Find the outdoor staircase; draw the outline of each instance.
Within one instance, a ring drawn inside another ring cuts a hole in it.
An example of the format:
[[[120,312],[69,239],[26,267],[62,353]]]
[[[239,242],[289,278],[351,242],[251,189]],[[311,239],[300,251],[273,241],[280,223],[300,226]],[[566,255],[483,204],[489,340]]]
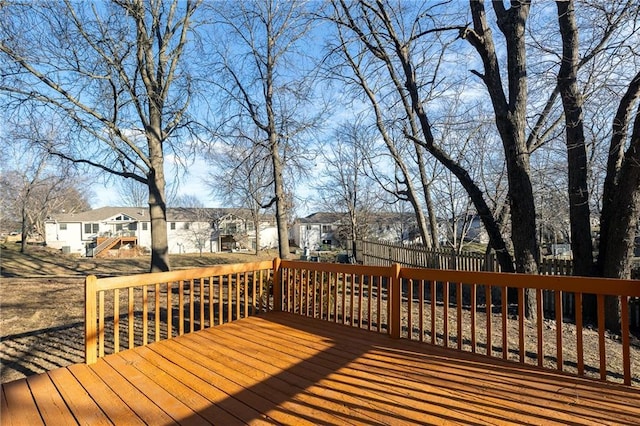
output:
[[[92,257],[98,257],[102,253],[114,247],[115,246],[124,242],[135,242],[137,238],[133,237],[114,236],[106,239],[96,246],[93,250]]]

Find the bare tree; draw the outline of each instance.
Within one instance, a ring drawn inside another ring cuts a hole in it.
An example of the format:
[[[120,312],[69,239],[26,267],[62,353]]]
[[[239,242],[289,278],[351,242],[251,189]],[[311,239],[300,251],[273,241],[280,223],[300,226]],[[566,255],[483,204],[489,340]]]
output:
[[[50,124],[36,121],[21,123],[11,123],[13,129],[6,137],[7,143],[0,148],[0,154],[7,164],[20,164],[20,167],[6,167],[0,178],[0,204],[3,214],[19,220],[21,231],[21,252],[26,252],[28,240],[32,238],[44,240],[45,233],[44,224],[47,217],[55,213],[70,213],[87,210],[89,206],[86,195],[82,189],[76,168],[63,164],[59,158],[53,157],[39,147],[36,141],[50,140],[55,137],[55,129]]]
[[[395,92],[394,103],[399,105],[403,114],[408,119],[396,118],[400,123],[407,123],[402,130],[405,137],[426,149],[434,158],[455,175],[469,195],[488,232],[491,244],[504,271],[513,271],[513,262],[498,224],[481,190],[463,166],[457,162],[437,144],[424,104],[432,97],[424,95],[438,80],[438,65],[443,58],[442,51],[443,44],[438,44],[439,50],[433,57],[427,52],[428,42],[424,40],[426,36],[448,29],[459,29],[459,27],[434,27],[433,18],[439,5],[434,5],[434,11],[424,9],[417,5],[413,18],[403,15],[408,12],[402,6],[394,8],[379,0],[374,4],[364,1],[348,2],[337,0],[333,2],[335,13],[331,18],[336,23],[339,30],[343,28],[351,32],[352,36],[340,38],[340,46],[347,46],[349,42],[356,45],[354,54],[346,47],[341,49],[342,54],[348,53],[347,59],[357,77],[351,79],[363,89],[375,110],[381,112],[382,108],[368,84],[369,80],[382,77],[377,73],[367,77],[365,70],[379,68],[387,73],[382,81],[390,81]],[[376,111],[376,122],[381,131],[388,132],[387,123]],[[362,57],[367,51],[371,58],[369,62],[355,59]],[[419,80],[418,70],[425,72],[426,83]],[[424,69],[432,64],[436,71]],[[414,63],[414,56],[419,59],[419,64]],[[381,65],[374,65],[377,60]]]
[[[322,161],[321,183],[317,186],[318,194],[324,210],[334,213],[343,213],[348,221],[345,228],[346,237],[353,242],[352,247],[352,257],[357,258],[355,241],[364,237],[364,230],[374,214],[382,208],[383,200],[375,181],[368,176],[367,169],[370,161],[369,156],[374,141],[370,132],[357,121],[352,123],[345,123],[337,127],[334,133],[335,141],[329,145],[323,150]]]
[[[93,166],[96,170],[135,180],[147,186],[151,222],[152,244],[151,271],[169,270],[167,238],[164,158],[167,150],[183,156],[177,137],[184,134],[192,92],[192,79],[184,66],[186,46],[192,26],[192,18],[200,1],[194,0],[181,1],[119,0],[97,6],[89,3],[65,2],[6,2],[2,7],[0,53],[4,66],[0,90],[8,95],[5,108],[13,109],[17,116],[24,111],[23,106],[30,105],[52,110],[67,127],[66,137],[49,148],[52,153],[75,163]]]
[[[248,209],[255,232],[255,254],[258,254],[261,246],[260,235],[261,218],[263,210],[263,205],[268,205],[272,195],[273,180],[272,163],[269,157],[269,152],[259,144],[254,144],[253,140],[247,140],[243,138],[239,138],[233,141],[233,145],[221,147],[207,154],[208,158],[218,164],[218,168],[207,181],[207,186],[227,205],[242,209]]]
[[[146,185],[140,183],[138,180],[126,179],[118,183],[117,190],[120,201],[123,206],[140,207],[144,206],[148,200],[148,190]]]
[[[228,117],[226,122],[219,126],[219,138],[230,138],[247,137],[268,151],[273,176],[272,197],[262,208],[274,206],[278,231],[280,257],[285,258],[289,257],[287,205],[287,185],[285,181],[287,170],[304,150],[302,144],[316,125],[322,107],[312,103],[311,79],[307,78],[308,71],[302,65],[309,61],[302,51],[303,38],[308,36],[311,22],[307,15],[306,2],[269,0],[212,4],[213,19],[219,27],[212,45],[219,46],[218,80],[214,82],[221,90],[222,116]],[[259,135],[257,139],[252,129],[256,129]]]

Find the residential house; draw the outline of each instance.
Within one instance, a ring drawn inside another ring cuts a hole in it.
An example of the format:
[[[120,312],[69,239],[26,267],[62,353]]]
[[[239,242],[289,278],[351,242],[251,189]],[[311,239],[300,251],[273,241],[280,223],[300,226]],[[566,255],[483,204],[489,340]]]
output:
[[[302,248],[306,248],[310,250],[328,250],[341,245],[341,240],[338,232],[344,225],[346,219],[346,214],[340,213],[317,212],[306,217],[297,219],[292,230],[294,244]]]
[[[256,245],[256,235],[260,237],[260,247],[277,247],[277,231],[273,217],[264,215],[260,217],[257,235],[254,223],[248,210],[244,209],[200,208],[168,208],[167,213],[167,226],[168,246],[170,254],[205,252],[215,252],[227,250],[254,250]],[[112,250],[138,247],[149,250],[151,246],[151,224],[148,210],[143,208],[127,207],[104,207],[98,209],[72,214],[60,214],[48,218],[45,223],[45,241],[48,246],[60,249],[64,252],[90,256],[103,255]]]
[[[350,235],[350,223],[347,213],[316,212],[304,218],[297,219],[292,230],[294,242],[297,246],[311,250],[320,250],[346,246],[346,241]],[[378,212],[368,214],[359,225],[359,234],[361,238],[368,238],[391,242],[415,242],[420,239],[414,215],[403,213]]]

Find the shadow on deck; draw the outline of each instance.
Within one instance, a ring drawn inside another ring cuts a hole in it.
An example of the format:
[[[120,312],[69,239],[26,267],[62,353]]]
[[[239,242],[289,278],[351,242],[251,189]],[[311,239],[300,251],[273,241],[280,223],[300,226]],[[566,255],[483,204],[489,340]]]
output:
[[[635,424],[640,416],[640,390],[538,369],[528,366],[402,340],[396,340],[381,334],[284,313],[271,313],[241,320],[104,357],[91,366],[79,364],[2,385],[2,424],[70,424],[74,423],[157,424],[433,424]]]

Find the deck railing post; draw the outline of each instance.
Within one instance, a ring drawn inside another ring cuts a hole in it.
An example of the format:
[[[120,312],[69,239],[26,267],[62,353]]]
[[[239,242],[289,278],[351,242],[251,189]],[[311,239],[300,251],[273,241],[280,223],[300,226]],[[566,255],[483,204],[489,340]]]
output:
[[[281,271],[280,267],[281,263],[281,259],[277,257],[273,261],[273,288],[274,306],[273,310],[277,312],[282,311],[282,288]]]
[[[96,353],[97,347],[97,327],[96,323],[97,319],[96,295],[97,283],[97,278],[94,274],[86,277],[85,284],[85,360],[86,364],[92,364],[97,362],[97,357]]]
[[[391,337],[399,339],[401,336],[401,307],[402,291],[400,279],[400,271],[401,267],[398,263],[394,263],[391,267],[391,275],[389,293],[390,303],[391,305],[389,323],[389,332]]]

